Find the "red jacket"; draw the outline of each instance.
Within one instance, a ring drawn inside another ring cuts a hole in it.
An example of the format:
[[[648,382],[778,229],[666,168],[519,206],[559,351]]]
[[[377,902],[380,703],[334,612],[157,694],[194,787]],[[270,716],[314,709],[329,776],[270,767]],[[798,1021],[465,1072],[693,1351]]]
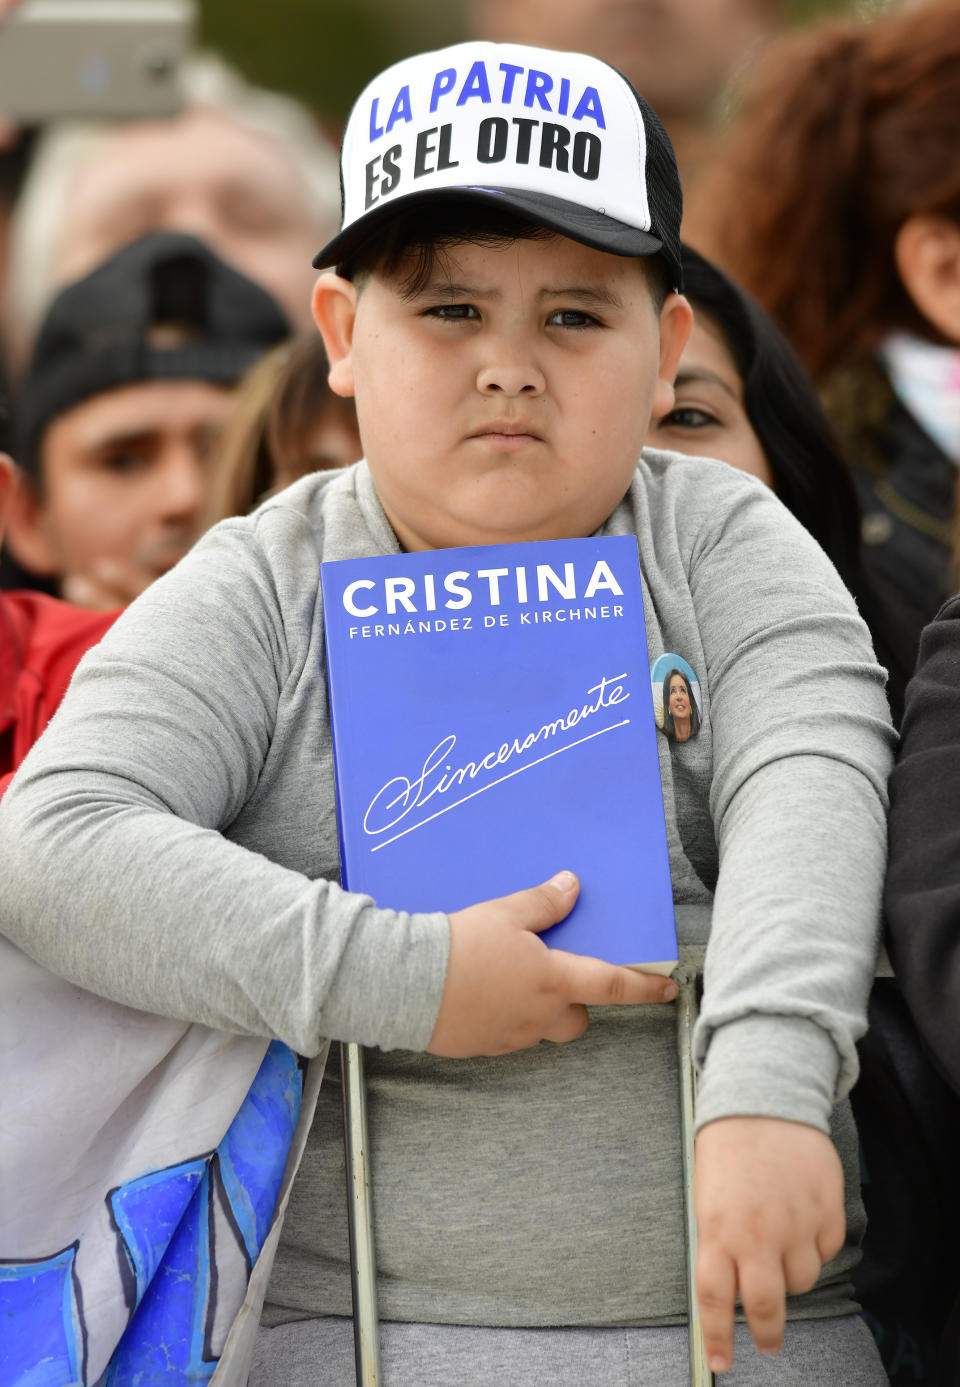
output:
[[[45,595],[28,591],[0,592],[0,796],[5,791],[12,775],[57,709],[80,657],[103,636],[120,612],[103,613],[85,610]]]

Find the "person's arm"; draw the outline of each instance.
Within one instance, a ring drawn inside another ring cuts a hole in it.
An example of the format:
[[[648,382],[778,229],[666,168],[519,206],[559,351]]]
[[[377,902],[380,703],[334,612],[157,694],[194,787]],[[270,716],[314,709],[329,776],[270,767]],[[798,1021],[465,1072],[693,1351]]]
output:
[[[27,759],[0,805],[0,929],[39,962],[86,989],[130,1006],[231,1031],[279,1037],[303,1054],[315,1054],[327,1037],[447,1054],[501,1053],[546,1039],[571,1039],[586,1027],[586,1003],[664,1001],[668,981],[551,951],[535,935],[567,914],[576,897],[576,885],[540,887],[447,916],[379,910],[368,898],[290,869],[225,838],[222,832],[244,811],[269,765],[285,694],[306,656],[319,557],[307,547],[291,557],[292,573],[271,569],[249,525],[223,526],[129,609],[80,671],[51,726]],[[309,765],[299,792],[312,791]],[[295,596],[283,603],[277,585]]]
[[[72,982],[128,1005],[233,1031],[278,1036],[303,1054],[315,1053],[329,1034],[385,1045],[424,1046],[433,1029],[447,963],[448,927],[445,917],[397,915],[323,880],[311,880],[222,836],[252,795],[268,759],[283,686],[305,649],[317,572],[313,554],[303,556],[304,628],[288,635],[275,576],[251,527],[236,526],[210,535],[185,561],[130,608],[81,667],[60,710],[0,802],[0,859],[3,863],[0,928],[28,954]],[[349,981],[362,965],[370,990],[362,1001]]]
[[[856,608],[820,549],[788,514],[757,488],[741,488],[736,506],[691,555],[691,580],[708,670],[714,761],[711,803],[721,863],[706,968],[704,1002],[695,1043],[702,1068],[698,1097],[697,1205],[701,1236],[698,1282],[709,1353],[721,1372],[731,1361],[734,1295],[738,1289],[757,1345],[770,1352],[780,1346],[786,1290],[806,1290],[842,1240],[842,1179],[828,1132],[831,1108],[856,1079],[856,1040],[865,1027],[867,997],[875,965],[885,848],[885,788],[893,742],[880,671]]]
[[[890,847],[885,896],[885,911],[889,948],[898,981],[920,1031],[945,1079],[960,1092],[960,805],[960,598],[953,598],[923,632],[915,675],[907,688],[901,748],[891,782]]]

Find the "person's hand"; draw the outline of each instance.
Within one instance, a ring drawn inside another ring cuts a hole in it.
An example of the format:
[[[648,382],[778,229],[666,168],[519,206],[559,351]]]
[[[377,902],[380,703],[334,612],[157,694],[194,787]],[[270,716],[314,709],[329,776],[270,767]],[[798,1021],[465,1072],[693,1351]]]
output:
[[[586,1005],[668,1002],[676,996],[676,986],[667,978],[548,948],[536,934],[566,917],[576,901],[579,885],[572,873],[563,872],[543,885],[463,909],[450,915],[451,939],[448,971],[436,1024],[427,1048],[430,1053],[453,1058],[502,1054],[536,1045],[542,1040],[561,1042],[580,1037],[587,1027]]]
[[[817,1128],[801,1123],[765,1117],[730,1117],[705,1124],[696,1138],[694,1193],[698,1230],[696,1285],[708,1363],[715,1374],[729,1370],[733,1355],[734,1302],[738,1291],[757,1350],[772,1354],[781,1348],[785,1321],[785,1293],[800,1294],[814,1286],[823,1264],[838,1254],[845,1237],[842,1166],[831,1140]]]

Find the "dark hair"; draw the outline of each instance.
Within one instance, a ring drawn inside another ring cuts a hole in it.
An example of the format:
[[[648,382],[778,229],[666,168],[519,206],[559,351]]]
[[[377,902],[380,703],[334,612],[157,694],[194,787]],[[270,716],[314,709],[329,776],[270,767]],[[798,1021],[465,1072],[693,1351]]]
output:
[[[27,371],[19,385],[15,404],[17,462],[43,486],[43,439],[48,426],[61,415],[97,395],[125,386],[158,380],[200,381],[230,389],[263,354],[290,335],[285,313],[265,289],[222,260],[210,247],[190,234],[175,232],[152,232],[121,248],[81,279],[62,288],[51,303],[40,328]]]
[[[685,292],[695,309],[712,318],[732,355],[743,384],[745,412],[770,465],[776,494],[827,553],[850,588],[855,590],[860,569],[860,511],[852,477],[813,386],[793,350],[762,308],[711,262],[688,247],[682,247]]]
[[[776,494],[826,552],[856,600],[873,639],[877,657],[888,670],[887,694],[896,723],[902,712],[904,689],[915,663],[914,638],[863,566],[860,550],[860,509],[849,469],[810,379],[791,347],[763,309],[750,296],[703,256],[684,246],[683,263],[686,291],[696,310],[712,318],[735,361],[743,386],[745,412],[770,465]]]
[[[517,240],[548,240],[558,236],[556,232],[517,213],[468,199],[444,196],[428,207],[398,208],[396,216],[379,225],[348,260],[337,266],[338,274],[358,282],[375,272],[389,276],[396,275],[403,267],[402,290],[412,298],[426,285],[436,266],[457,243],[492,246]],[[659,312],[669,287],[669,271],[659,255],[637,257],[640,262],[655,305]]]
[[[690,737],[695,736],[700,730],[700,716],[698,706],[694,696],[690,680],[684,672],[678,668],[674,667],[667,672],[663,682],[663,713],[664,733],[671,738],[675,738],[676,732],[672,715],[669,709],[670,686],[672,679],[676,676],[681,678],[684,682],[691,711],[690,715],[691,721]]]
[[[895,327],[937,339],[905,291],[895,263],[895,239],[902,224],[914,215],[938,215],[960,223],[960,24],[956,0],[929,0],[868,22],[824,24],[773,48],[714,168],[698,187],[692,225],[702,218],[697,241],[754,292],[786,334],[809,370],[818,378],[857,351],[870,350],[877,338]]]

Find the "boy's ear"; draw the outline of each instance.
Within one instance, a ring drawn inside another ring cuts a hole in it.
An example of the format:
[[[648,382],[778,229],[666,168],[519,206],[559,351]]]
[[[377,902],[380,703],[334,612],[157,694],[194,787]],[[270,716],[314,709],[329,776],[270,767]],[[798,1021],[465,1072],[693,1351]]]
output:
[[[322,336],[330,367],[328,379],[331,390],[336,394],[345,397],[354,396],[354,380],[351,354],[353,333],[357,307],[357,290],[353,283],[333,273],[326,273],[319,278],[313,291],[312,304],[313,317]]]
[[[680,358],[689,336],[693,323],[693,311],[687,299],[681,294],[672,291],[665,298],[660,315],[660,354],[657,378],[651,414],[651,419],[659,419],[669,413],[675,402],[674,383]]]
[[[899,229],[894,244],[895,263],[902,282],[917,309],[949,342],[960,343],[960,225],[945,217],[918,214],[907,219]]]
[[[55,577],[60,574],[60,565],[46,525],[46,509],[40,496],[30,479],[22,470],[11,464],[12,484],[9,489],[6,517],[7,525],[5,545],[19,566],[29,572],[40,576]],[[0,482],[0,493],[5,483]]]

